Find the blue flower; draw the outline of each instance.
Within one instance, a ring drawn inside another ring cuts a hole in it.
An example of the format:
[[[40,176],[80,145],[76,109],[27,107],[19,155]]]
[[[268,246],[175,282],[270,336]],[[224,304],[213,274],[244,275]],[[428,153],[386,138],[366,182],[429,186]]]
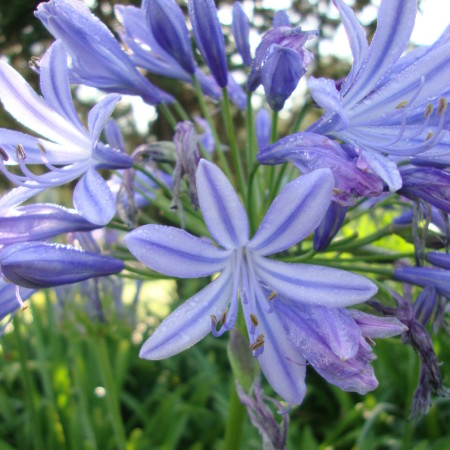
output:
[[[42,139],[19,132],[4,129],[0,129],[0,146],[2,150],[0,157],[0,171],[11,181],[18,186],[0,199],[0,209],[7,209],[26,200],[48,188],[63,185],[81,176],[75,188],[73,199],[76,208],[85,219],[97,225],[103,225],[109,222],[115,213],[115,204],[113,196],[106,183],[96,170],[104,168],[111,169],[131,167],[133,161],[127,154],[102,143],[99,138],[104,126],[121,96],[114,94],[109,94],[90,110],[87,121],[88,129],[86,130],[77,115],[72,101],[66,63],[66,55],[61,42],[57,41],[50,48],[41,60],[40,69],[40,82],[43,98],[36,94],[25,80],[12,68],[4,62],[0,62],[0,98],[6,110],[16,119],[29,129],[46,138]],[[39,175],[35,174],[28,168],[27,164],[41,164],[49,171]],[[7,170],[6,163],[12,162],[19,165],[23,175],[15,175]]]
[[[245,66],[250,67],[252,62],[249,40],[249,36],[250,28],[249,20],[242,7],[240,2],[236,2],[233,4],[232,17],[232,31],[236,46]]]
[[[364,31],[353,12],[342,0],[333,0],[339,11],[350,42],[354,60],[352,68],[339,90],[333,80],[309,78],[309,88],[316,103],[325,110],[324,116],[307,130],[326,135],[361,147],[370,166],[387,184],[392,192],[398,190],[402,184],[396,161],[417,155],[421,162],[450,164],[450,136],[448,132],[448,119],[446,115],[447,101],[450,97],[448,82],[450,75],[450,27],[446,30],[440,39],[430,47],[418,48],[404,55],[414,25],[418,0],[391,1],[385,0],[381,2],[377,22],[377,29],[369,47]]]
[[[110,31],[97,17],[92,14],[87,6],[82,1],[58,0],[52,0],[45,3],[40,3],[35,13],[37,17],[55,38],[61,40],[72,61],[70,74],[72,83],[89,85],[107,92],[141,96],[148,104],[158,104],[162,102],[171,102],[173,98],[149,82],[136,68],[133,63]]]
[[[334,182],[329,170],[319,170],[288,183],[274,201],[253,238],[249,240],[249,226],[245,210],[228,180],[219,168],[206,160],[200,160],[196,175],[198,198],[206,225],[219,247],[177,228],[159,225],[144,225],[125,236],[126,245],[136,258],[153,270],[175,277],[186,278],[209,276],[221,272],[217,278],[171,313],[146,342],[140,352],[141,357],[148,359],[164,359],[189,348],[211,332],[217,337],[234,327],[238,311],[238,300],[240,296],[250,341],[250,348],[258,359],[265,375],[277,393],[292,404],[300,404],[305,393],[305,358],[314,362],[314,367],[328,379],[344,388],[365,392],[375,387],[370,366],[371,352],[366,348],[360,348],[364,340],[358,326],[344,307],[367,300],[377,292],[376,286],[366,278],[343,271],[320,266],[283,263],[266,257],[290,248],[307,236],[317,227],[329,205]],[[323,317],[312,328],[307,322],[307,313]],[[317,351],[308,347],[305,339],[314,339],[321,348]]]

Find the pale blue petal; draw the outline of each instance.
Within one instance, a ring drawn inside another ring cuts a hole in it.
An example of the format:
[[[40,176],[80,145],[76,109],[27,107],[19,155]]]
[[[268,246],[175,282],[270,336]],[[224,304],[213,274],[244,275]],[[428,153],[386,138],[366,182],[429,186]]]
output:
[[[104,179],[100,176],[96,170],[91,168],[86,173],[78,182],[74,190],[73,199],[74,206],[85,219],[97,225],[106,225],[114,216],[116,209],[115,198]]]
[[[67,64],[67,56],[61,41],[57,40],[51,46],[40,60],[39,69],[40,67],[40,86],[44,97],[49,106],[52,108],[84,134],[85,130],[76,112],[72,99],[70,88]]]
[[[390,192],[394,192],[401,188],[402,184],[402,180],[396,163],[390,160],[386,157],[374,151],[363,151],[363,155],[371,169],[388,185]]]
[[[232,279],[230,271],[225,271],[218,278],[185,302],[169,315],[158,327],[141,348],[139,356],[144,359],[157,360],[167,358],[183,351],[194,345],[208,334],[211,330],[211,316],[221,317],[230,301],[232,293]]]
[[[235,192],[231,184],[223,172],[214,164],[202,159],[199,164],[196,174],[196,181],[200,207],[206,224],[213,238],[224,248],[231,249],[243,246],[248,242],[249,236],[249,227],[246,212],[241,202]]]
[[[258,276],[262,280],[282,297],[290,301],[316,305],[322,305],[330,307],[341,307],[348,306],[366,301],[376,294],[377,286],[367,278],[345,271],[333,268],[304,264],[291,264],[260,257],[255,257]]]
[[[183,278],[195,278],[210,275],[223,270],[230,256],[230,251],[221,250],[206,241],[194,236],[183,230],[173,227],[161,225],[144,225],[129,233],[125,238],[126,245],[132,254],[145,265],[151,269],[166,275]]]
[[[83,149],[86,144],[89,148],[89,141],[86,134],[81,133],[78,129],[48,106],[42,98],[36,94],[28,83],[14,69],[4,62],[0,60],[0,98],[4,107],[12,116],[26,127],[47,138],[58,143],[64,143],[72,149]]]
[[[121,96],[117,94],[110,94],[106,96],[89,111],[88,118],[88,127],[90,135],[91,141],[94,146],[97,141],[106,123],[109,119],[117,103],[117,102],[121,100]]]
[[[341,0],[333,0],[333,2],[340,12],[341,19],[348,37],[354,61],[353,62],[352,68],[342,86],[341,93],[345,94],[359,70],[366,57],[368,49],[368,44],[364,28],[362,27],[352,9]]]
[[[343,104],[346,108],[350,108],[366,96],[376,85],[401,56],[409,41],[414,25],[417,7],[417,0],[398,0],[396,1],[383,1],[379,9],[377,20],[377,29],[370,46],[365,59],[351,86],[344,97]]]
[[[264,335],[264,348],[262,353],[258,358],[262,371],[272,387],[283,399],[293,405],[301,404],[306,392],[305,378],[306,370],[306,362],[302,355],[291,343],[288,339],[285,329],[276,311],[268,313],[257,303],[258,330]]]
[[[372,338],[384,338],[396,336],[408,330],[407,326],[402,323],[395,317],[378,317],[358,310],[350,309],[349,312],[360,328],[363,335]]]
[[[308,87],[315,102],[327,112],[334,113],[338,115],[342,122],[343,127],[348,127],[348,121],[344,110],[341,105],[341,96],[339,92],[336,88],[335,82],[333,80],[322,78],[317,79],[311,76],[308,81]]]
[[[271,205],[255,235],[248,246],[260,255],[269,255],[289,248],[299,242],[307,236],[319,225],[329,206],[334,186],[334,179],[329,169],[320,169],[300,177],[286,185]]]

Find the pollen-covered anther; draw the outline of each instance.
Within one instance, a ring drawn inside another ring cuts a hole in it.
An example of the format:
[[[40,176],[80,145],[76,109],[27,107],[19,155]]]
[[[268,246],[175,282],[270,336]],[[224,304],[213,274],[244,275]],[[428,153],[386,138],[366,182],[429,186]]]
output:
[[[433,105],[432,103],[428,103],[425,109],[424,114],[425,118],[426,118],[430,117],[434,109]]]
[[[274,300],[277,295],[277,292],[276,291],[273,291],[269,294],[268,299],[269,303],[270,301]]]
[[[262,334],[260,334],[250,346],[250,350],[253,351],[254,351],[260,348],[264,345],[264,335]]]
[[[16,152],[17,158],[24,160],[26,159],[26,155],[25,150],[22,144],[17,144],[16,148]]]
[[[215,315],[211,315],[210,317],[211,319],[212,324],[215,328],[217,325],[217,317]]]
[[[376,344],[374,340],[367,336],[365,336],[365,339],[368,344],[372,347],[375,347]]]
[[[440,98],[439,101],[437,111],[437,115],[440,116],[444,113],[446,112],[447,106],[447,100],[444,98]]]
[[[9,159],[9,157],[6,151],[1,147],[0,148],[0,157],[1,157],[3,161],[8,161]]]
[[[425,140],[426,141],[427,141],[432,138],[434,134],[433,132],[429,132],[426,137]]]
[[[253,314],[250,314],[250,318],[251,322],[255,327],[258,326],[258,321],[257,317]]]
[[[409,101],[408,100],[405,100],[401,101],[401,102],[397,104],[395,108],[398,109],[402,109],[406,107],[409,103]]]
[[[337,188],[333,188],[332,192],[333,192],[334,195],[338,195],[342,192]]]
[[[227,318],[227,314],[228,312],[229,311],[225,310],[222,315],[220,319],[221,324],[225,324]]]

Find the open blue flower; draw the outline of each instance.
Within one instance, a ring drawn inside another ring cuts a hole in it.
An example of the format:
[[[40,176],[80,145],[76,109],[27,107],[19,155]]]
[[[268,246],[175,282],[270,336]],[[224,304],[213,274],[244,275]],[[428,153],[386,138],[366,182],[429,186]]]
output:
[[[218,247],[181,229],[159,225],[146,225],[134,230],[125,237],[126,244],[135,257],[152,269],[170,276],[192,278],[208,276],[221,272],[217,278],[170,314],[141,348],[140,356],[147,359],[163,359],[176,354],[194,345],[211,331],[216,337],[234,327],[238,311],[238,300],[240,296],[253,354],[258,358],[265,375],[277,393],[292,404],[300,404],[305,393],[305,358],[314,361],[314,367],[329,380],[345,389],[366,392],[377,385],[370,367],[371,352],[361,346],[363,333],[344,307],[365,301],[376,293],[377,287],[364,277],[336,269],[305,264],[291,264],[278,261],[267,257],[291,247],[310,234],[319,224],[330,203],[334,181],[329,170],[319,170],[299,178],[286,185],[280,194],[274,201],[253,238],[249,240],[249,225],[245,210],[227,178],[217,166],[205,160],[200,160],[196,175],[199,204],[206,224]],[[313,313],[322,319],[304,326]],[[318,352],[309,346],[307,342],[321,344]]]
[[[403,55],[409,41],[414,25],[418,0],[390,1],[382,0],[378,15],[376,32],[369,46],[363,29],[352,10],[341,0],[333,0],[339,11],[350,42],[354,60],[351,70],[339,89],[333,80],[309,78],[309,88],[314,99],[325,111],[324,116],[309,128],[310,132],[325,134],[362,148],[371,168],[387,183],[391,191],[397,191],[403,184],[395,161],[415,156],[425,163],[450,165],[450,136],[448,128],[447,102],[450,98],[448,83],[450,76],[450,27],[446,30],[438,41],[432,46],[419,48]]]
[[[104,144],[98,139],[116,104],[122,98],[116,94],[109,94],[90,110],[87,121],[88,129],[83,126],[75,110],[71,96],[67,68],[67,57],[61,42],[57,41],[51,46],[42,59],[40,65],[40,84],[43,97],[38,96],[28,83],[14,69],[4,62],[0,62],[0,99],[5,109],[16,119],[29,129],[46,138],[38,138],[19,132],[0,128],[0,171],[11,181],[18,186],[0,199],[0,209],[7,209],[28,199],[48,188],[63,185],[81,176],[75,188],[73,199],[76,208],[85,219],[97,225],[103,225],[109,222],[114,215],[116,210],[114,197],[106,183],[96,170],[101,169],[117,169],[130,167],[133,161],[127,154]],[[45,167],[48,171],[39,175],[32,172],[27,165],[38,164]],[[8,171],[6,165],[12,162],[19,165],[23,175],[17,175]]]

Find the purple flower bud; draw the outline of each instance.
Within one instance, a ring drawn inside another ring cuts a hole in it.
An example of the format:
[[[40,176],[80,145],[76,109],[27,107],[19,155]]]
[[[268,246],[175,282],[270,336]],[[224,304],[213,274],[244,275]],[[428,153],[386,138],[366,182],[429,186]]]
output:
[[[357,310],[353,309],[349,310],[353,319],[359,327],[362,334],[367,337],[372,338],[384,338],[396,336],[408,330],[407,326],[406,326],[395,317],[391,316],[387,317],[380,317]]]
[[[258,145],[258,149],[261,150],[270,144],[271,130],[272,125],[271,122],[271,117],[270,113],[267,109],[263,108],[257,112],[255,119],[255,131]]]
[[[315,230],[314,237],[314,250],[319,251],[323,250],[328,247],[328,246],[341,227],[346,215],[347,207],[342,206],[335,202],[331,202],[326,214],[319,227]]]
[[[273,20],[273,28],[284,27],[290,27],[290,20],[288,15],[285,10],[280,10],[275,13]]]
[[[184,70],[191,74],[195,73],[195,66],[191,43],[184,15],[181,9],[174,0],[148,0],[144,2],[143,7],[146,12],[146,16],[153,35],[158,44],[177,61]]]
[[[238,1],[233,4],[232,18],[233,16],[232,25],[232,31],[238,51],[242,58],[243,62],[245,66],[250,67],[252,62],[249,41],[249,33],[250,29],[249,20],[247,16],[243,10],[241,5]]]
[[[434,265],[445,269],[450,270],[450,254],[446,253],[436,252],[429,252],[426,256],[426,258],[430,263]]]
[[[342,147],[334,141],[318,134],[307,132],[302,132],[287,136],[261,150],[257,155],[258,161],[262,164],[277,164],[288,161],[294,164],[301,173],[309,173],[320,168],[329,168],[332,172],[335,179],[334,200],[343,206],[352,206],[358,198],[376,196],[383,192],[383,184],[380,178],[367,169],[363,156],[355,152],[352,156],[347,148]]]
[[[188,10],[193,30],[194,37],[198,48],[202,56],[219,86],[223,88],[227,86],[228,80],[227,63],[225,49],[225,42],[217,14],[217,11],[213,0],[189,0],[188,6]]]
[[[43,240],[63,233],[77,231],[89,231],[100,227],[101,226],[89,222],[79,215],[75,210],[71,210],[58,205],[46,204],[33,204],[18,207],[7,211],[8,212],[0,217],[0,245],[10,244],[28,241]]]
[[[421,286],[434,286],[438,293],[439,293],[450,298],[450,270],[444,270],[428,267],[403,267],[394,270],[394,277],[398,280]]]
[[[124,267],[123,262],[116,258],[85,252],[72,247],[56,244],[51,244],[39,242],[26,242],[11,245],[3,248],[0,252],[0,265],[4,276],[12,283],[29,288],[43,288],[74,283],[91,278],[119,273]]]
[[[307,41],[317,36],[317,31],[310,31],[304,32],[299,28],[283,27],[279,27],[271,30],[264,35],[256,51],[254,62],[248,79],[247,86],[248,90],[253,91],[258,87],[261,82],[261,71],[265,63],[270,48],[274,43],[285,48],[289,48],[295,51],[300,57],[304,70],[312,62],[314,58],[311,52],[303,48]]]
[[[427,323],[431,316],[435,307],[437,299],[436,291],[433,286],[426,286],[418,296],[414,304],[414,314],[417,319],[424,325]]]
[[[402,188],[398,191],[398,193],[414,200],[421,199],[450,214],[450,172],[430,167],[422,167],[420,168],[408,168],[400,171],[403,182]]]
[[[264,87],[266,98],[270,106],[274,111],[278,111],[282,109],[285,102],[296,88],[299,81],[306,71],[303,65],[300,55],[295,51],[289,48],[274,44],[269,47],[261,72],[261,81]]]

